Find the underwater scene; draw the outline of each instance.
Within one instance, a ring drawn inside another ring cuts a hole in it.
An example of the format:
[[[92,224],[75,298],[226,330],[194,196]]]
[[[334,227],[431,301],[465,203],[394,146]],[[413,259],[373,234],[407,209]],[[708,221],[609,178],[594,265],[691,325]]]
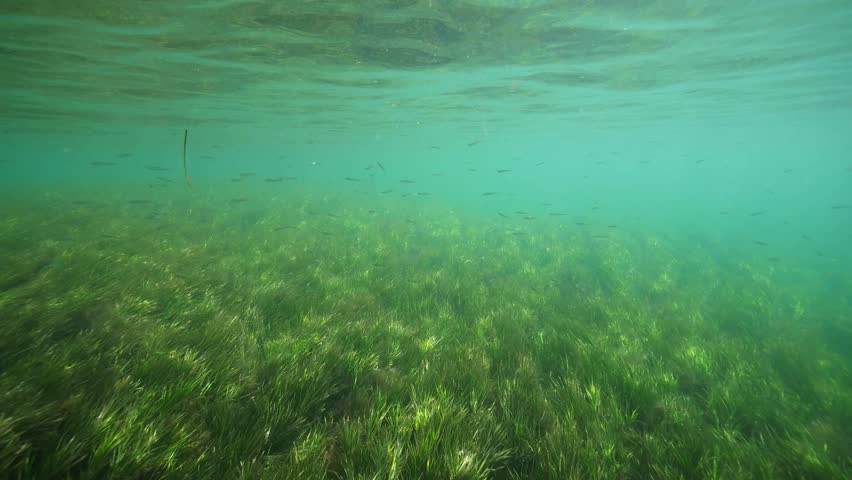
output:
[[[401,0],[323,1],[223,0],[10,0],[0,3],[0,435],[0,479],[842,479],[852,477],[852,24],[852,3],[826,0],[737,1],[731,0]]]

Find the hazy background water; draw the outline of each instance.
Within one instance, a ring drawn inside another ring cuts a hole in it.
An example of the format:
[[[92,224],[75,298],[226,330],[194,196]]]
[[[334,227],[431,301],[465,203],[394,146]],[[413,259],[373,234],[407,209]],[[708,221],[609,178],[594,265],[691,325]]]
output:
[[[261,195],[290,188],[293,182],[263,183],[263,177],[294,176],[300,186],[334,195],[362,195],[366,202],[388,188],[404,202],[423,202],[502,221],[497,212],[529,211],[534,217],[563,212],[567,221],[655,231],[687,241],[703,242],[716,254],[756,254],[847,275],[852,226],[852,3],[837,1],[451,1],[274,2],[270,1],[26,1],[4,1],[0,7],[0,110],[3,148],[0,154],[0,187],[10,197],[67,191],[74,195],[114,188],[145,191],[158,175],[172,178],[179,193],[183,180],[181,151],[184,129],[189,129],[188,164],[196,195],[245,190]],[[255,172],[257,180],[234,184],[228,181],[240,173]],[[172,169],[166,173],[148,170],[147,165]]]

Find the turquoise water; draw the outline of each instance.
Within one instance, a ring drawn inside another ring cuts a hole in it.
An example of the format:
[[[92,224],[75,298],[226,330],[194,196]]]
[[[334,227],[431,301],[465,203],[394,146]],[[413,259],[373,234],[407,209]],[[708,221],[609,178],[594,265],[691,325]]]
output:
[[[9,391],[38,397],[29,411],[12,393],[0,398],[0,435],[15,439],[0,449],[0,468],[19,478],[126,476],[135,467],[149,477],[208,476],[318,478],[511,478],[840,478],[852,468],[849,431],[852,303],[852,4],[838,1],[450,1],[284,2],[235,0],[116,2],[5,1],[0,7],[0,249],[0,311],[6,318],[0,378]],[[189,365],[223,372],[233,349],[242,351],[240,374],[192,384],[185,400],[132,410],[169,433],[166,447],[130,458],[115,452],[144,452],[142,426],[105,427],[102,412],[143,401],[127,391],[177,391],[146,373]],[[326,376],[288,380],[287,387],[316,388],[318,404],[292,406],[293,419],[274,447],[229,439],[230,429],[248,437],[269,427],[270,405],[247,407],[240,387],[276,398],[260,378],[302,347],[302,335],[318,354],[289,359]],[[438,429],[481,429],[499,440],[468,445],[462,433],[431,451],[387,432],[368,453],[343,440],[394,414],[398,426],[430,401],[470,422]],[[569,411],[601,416],[597,388],[634,422],[600,421],[601,431],[559,416]],[[521,384],[531,386],[529,405],[507,402]],[[253,434],[238,425],[254,413],[264,419]],[[718,457],[696,452],[690,436],[715,447]],[[115,388],[73,377],[70,364]],[[35,367],[47,372],[44,386],[25,374]],[[573,384],[583,385],[574,397],[550,389]],[[748,406],[755,408],[763,427],[748,426]],[[610,358],[629,359],[600,371],[594,366]],[[396,449],[402,454],[386,464],[374,459]],[[199,410],[221,419],[221,424],[192,417]],[[235,445],[215,461],[212,446]],[[570,448],[585,452],[567,460],[556,453]],[[563,360],[579,362],[578,373],[566,373]],[[58,352],[42,365],[33,352]],[[556,435],[574,431],[583,446]],[[80,437],[79,454],[63,442]],[[373,336],[347,346],[361,331]],[[575,336],[592,346],[576,351]],[[187,332],[171,331],[187,317]],[[646,364],[634,378],[629,364]],[[112,336],[123,327],[139,335]],[[559,348],[543,340],[552,331]]]
[[[224,178],[247,169],[267,176],[298,176],[318,189],[346,189],[341,177],[362,175],[364,166],[378,160],[389,169],[364,188],[382,190],[404,177],[417,178],[443,202],[493,215],[493,210],[553,203],[579,216],[596,204],[611,222],[647,224],[719,238],[735,248],[750,248],[747,238],[771,241],[778,254],[806,256],[816,250],[847,262],[849,187],[852,179],[850,125],[851,34],[846,29],[852,10],[839,3],[641,2],[629,6],[599,1],[564,7],[552,2],[379,2],[369,5],[222,1],[180,6],[168,1],[108,6],[93,2],[70,8],[48,2],[5,6],[2,16],[3,189],[24,190],[108,183],[146,183],[154,173],[139,168],[151,164],[181,168],[181,135],[190,129],[188,167],[201,190],[215,190]],[[117,162],[113,168],[92,168],[91,161]],[[484,191],[498,191],[496,198],[480,198]],[[747,214],[765,210],[759,219]]]

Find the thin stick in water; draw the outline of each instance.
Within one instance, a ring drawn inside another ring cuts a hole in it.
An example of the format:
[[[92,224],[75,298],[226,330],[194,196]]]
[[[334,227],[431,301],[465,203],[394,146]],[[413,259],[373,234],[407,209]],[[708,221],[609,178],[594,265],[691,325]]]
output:
[[[188,133],[188,129],[185,129],[184,135],[183,152],[183,165],[186,183],[192,191],[192,185],[188,173],[186,159],[186,152]]]

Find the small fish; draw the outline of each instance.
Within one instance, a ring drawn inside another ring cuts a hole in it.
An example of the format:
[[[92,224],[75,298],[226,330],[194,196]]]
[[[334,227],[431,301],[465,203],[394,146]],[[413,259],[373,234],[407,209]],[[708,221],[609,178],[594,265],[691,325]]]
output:
[[[537,163],[536,162],[535,167],[538,167],[543,165],[546,163],[543,161]]]
[[[598,206],[595,206],[591,207],[591,211],[592,210],[594,211],[599,210],[600,207]]]
[[[490,192],[486,192],[482,193],[482,196],[492,196],[497,194],[497,192],[493,192],[489,191]]]
[[[650,160],[641,160],[640,159],[639,164],[644,164],[642,165],[650,163]]]
[[[340,216],[336,214],[329,212],[325,214],[331,218],[340,218]]]
[[[435,145],[431,145],[433,146],[430,146],[430,149],[436,150],[440,150],[440,147]]]
[[[417,195],[420,196],[428,196],[432,194],[429,192],[417,192]]]
[[[838,210],[845,209],[849,208],[849,205],[835,205],[831,206],[832,211],[833,210]]]
[[[507,215],[502,212],[500,212],[498,211],[497,213],[500,217],[505,218],[510,218]]]
[[[376,212],[377,211],[373,209],[369,209],[371,210],[368,210],[368,214],[375,214]]]
[[[386,189],[388,190],[384,190],[378,193],[382,194],[388,194],[393,192],[393,190],[391,189]]]
[[[520,210],[513,212],[517,215],[527,215],[528,213],[528,212]]]
[[[470,147],[474,146],[480,143],[480,140],[475,140],[477,141],[474,141],[467,143],[467,146]]]
[[[568,215],[567,213],[557,212],[550,212],[549,215],[552,216],[558,217],[562,216],[566,216]]]
[[[132,199],[127,201],[128,204],[135,205],[144,205],[154,203],[150,200],[140,199]]]
[[[526,234],[525,232],[521,231],[513,231],[508,233],[512,234],[510,235],[517,236],[525,236]]]
[[[128,158],[133,156],[135,154],[131,153],[120,153],[116,155],[116,158]]]
[[[444,176],[444,173],[442,172],[436,172],[431,174],[435,177],[440,177]]]
[[[730,213],[727,211],[720,211],[719,214],[722,215],[727,215]]]
[[[155,178],[163,183],[174,183],[174,180],[170,179],[166,177],[159,176]]]
[[[147,170],[161,172],[169,171],[172,169],[168,168],[159,166],[152,166],[150,165],[145,167]]]
[[[760,216],[766,213],[765,211],[756,211],[749,213],[749,216],[753,217],[758,216]]]
[[[536,220],[536,217],[530,216],[525,216],[524,215],[523,220]]]
[[[788,174],[792,173],[793,170],[788,168],[783,171],[783,173]]]
[[[811,240],[811,237],[808,235],[803,233],[802,235],[801,233],[801,238],[804,240]]]
[[[265,182],[272,183],[284,182],[284,177],[271,177],[264,179]]]
[[[239,198],[234,198],[229,201],[229,203],[234,204],[236,204],[243,203],[248,201],[248,199],[244,197],[237,197]]]
[[[252,177],[256,175],[254,172],[243,172],[238,175],[241,177]]]
[[[696,160],[695,163],[698,164],[704,163],[705,159],[698,159],[700,160]]]
[[[207,160],[211,160],[216,158],[215,157],[211,155],[207,154],[203,154],[205,155],[201,155],[199,158]]]
[[[476,172],[479,171],[475,168],[468,168],[467,171],[470,172]]]
[[[510,169],[497,169],[496,172],[501,174],[503,173],[507,173],[513,171]]]
[[[274,231],[280,231],[285,230],[294,229],[297,227],[290,225],[284,225],[275,228]]]
[[[768,246],[768,243],[759,240],[755,240],[753,243],[760,246]]]
[[[376,162],[377,165],[384,173],[385,169],[381,162]]]
[[[99,161],[94,161],[89,163],[91,164],[89,165],[96,166],[113,166],[117,164],[115,162]]]
[[[580,226],[586,226],[586,223],[584,222],[575,222],[575,225]]]
[[[594,163],[597,165],[605,165],[606,163],[607,162],[603,160],[599,160]]]
[[[548,202],[547,202],[540,203],[540,207],[541,206],[549,207],[553,205],[553,204]]]
[[[767,258],[768,261],[773,262],[779,262],[781,259],[781,257],[775,256],[771,256]]]
[[[361,180],[357,178],[351,177],[344,177],[344,180],[352,182],[360,182]]]
[[[399,181],[399,183],[408,184],[413,184],[417,182],[412,180],[407,179],[403,179]]]
[[[405,193],[400,196],[404,198],[407,197],[411,195],[410,191],[409,193]]]
[[[229,179],[232,182],[237,183],[242,181],[242,178],[236,178],[237,177]]]

